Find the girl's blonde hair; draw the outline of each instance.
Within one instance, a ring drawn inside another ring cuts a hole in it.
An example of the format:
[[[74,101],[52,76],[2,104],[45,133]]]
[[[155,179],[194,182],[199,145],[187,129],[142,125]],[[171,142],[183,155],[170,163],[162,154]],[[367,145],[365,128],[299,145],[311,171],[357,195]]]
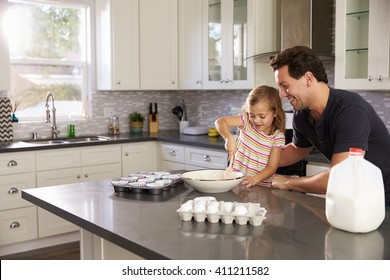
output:
[[[285,132],[286,118],[285,113],[283,109],[281,100],[278,90],[269,86],[263,85],[255,88],[250,92],[243,107],[243,112],[249,112],[249,106],[252,106],[263,100],[268,102],[269,107],[274,111],[276,116],[273,121],[272,126],[272,134],[277,130],[282,131],[280,132]]]

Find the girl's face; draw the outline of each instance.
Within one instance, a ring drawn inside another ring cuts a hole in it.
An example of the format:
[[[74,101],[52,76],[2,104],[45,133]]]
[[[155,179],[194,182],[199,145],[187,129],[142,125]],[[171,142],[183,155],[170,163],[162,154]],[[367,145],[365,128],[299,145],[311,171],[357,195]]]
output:
[[[272,128],[272,124],[276,115],[276,114],[269,106],[266,100],[261,100],[261,101],[249,106],[249,117],[251,124],[259,130],[268,135],[271,134]]]

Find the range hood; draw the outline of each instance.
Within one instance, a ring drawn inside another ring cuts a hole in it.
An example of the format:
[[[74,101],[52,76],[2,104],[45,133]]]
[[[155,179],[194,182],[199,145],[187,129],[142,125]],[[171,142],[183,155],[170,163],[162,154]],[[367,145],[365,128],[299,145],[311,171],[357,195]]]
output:
[[[329,58],[334,56],[333,46],[334,20],[334,0],[279,0],[280,4],[280,17],[281,21],[280,26],[280,44],[281,50],[270,50],[270,52],[257,54],[246,59],[253,58],[262,62],[269,62],[271,58],[281,51],[287,48],[299,45],[308,46],[317,52],[322,58],[327,57]]]

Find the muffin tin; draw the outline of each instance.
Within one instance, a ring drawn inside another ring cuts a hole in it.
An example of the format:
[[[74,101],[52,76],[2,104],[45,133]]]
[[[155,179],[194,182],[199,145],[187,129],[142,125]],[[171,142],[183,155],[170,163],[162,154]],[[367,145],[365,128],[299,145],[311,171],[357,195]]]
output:
[[[246,203],[232,202],[218,201],[213,197],[197,197],[197,198],[189,200],[182,204],[177,211],[182,221],[189,221],[193,219],[197,222],[205,222],[206,218],[211,223],[217,223],[220,221],[225,224],[231,224],[234,222],[239,225],[245,225],[248,223],[254,226],[259,226],[265,218],[267,211],[265,208],[261,207],[259,203]]]
[[[160,194],[164,191],[177,185],[175,184],[182,180],[181,178],[181,174],[172,174],[168,172],[138,172],[140,173],[130,174],[129,176],[116,179],[112,180],[109,185],[113,187],[115,192],[129,192],[138,193],[147,192],[153,194]]]

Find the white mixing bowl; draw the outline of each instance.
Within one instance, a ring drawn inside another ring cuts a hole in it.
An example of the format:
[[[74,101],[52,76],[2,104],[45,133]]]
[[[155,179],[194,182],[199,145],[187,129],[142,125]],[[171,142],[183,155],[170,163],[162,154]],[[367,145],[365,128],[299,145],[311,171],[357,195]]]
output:
[[[244,177],[244,174],[240,172],[232,172],[233,176],[226,180],[224,174],[226,170],[197,170],[183,173],[181,176],[185,183],[189,186],[200,192],[207,193],[219,193],[226,192],[230,190],[237,185],[241,183]]]

